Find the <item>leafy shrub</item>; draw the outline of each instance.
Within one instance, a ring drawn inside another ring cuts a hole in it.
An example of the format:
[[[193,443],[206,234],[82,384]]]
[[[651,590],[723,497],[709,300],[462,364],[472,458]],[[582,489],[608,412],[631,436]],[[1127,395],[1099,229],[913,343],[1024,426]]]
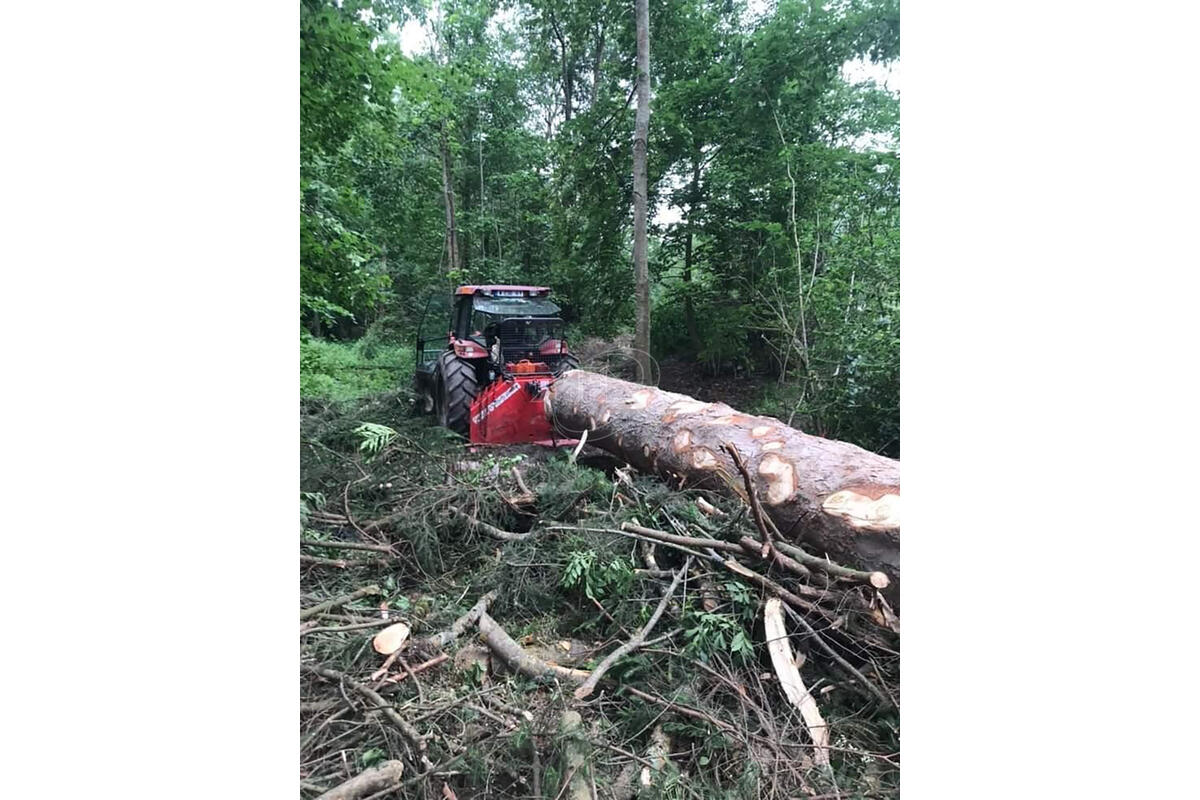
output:
[[[300,351],[300,381],[301,397],[313,397],[337,401],[355,399],[409,385],[413,371],[414,355],[411,347],[365,339],[350,344],[324,340],[302,333]]]

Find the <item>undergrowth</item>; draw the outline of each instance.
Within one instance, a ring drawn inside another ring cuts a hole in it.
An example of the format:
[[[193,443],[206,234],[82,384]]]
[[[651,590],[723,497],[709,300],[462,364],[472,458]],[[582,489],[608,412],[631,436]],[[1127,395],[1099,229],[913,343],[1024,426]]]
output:
[[[545,659],[588,670],[645,623],[684,556],[669,548],[657,547],[658,574],[646,569],[639,542],[617,533],[623,521],[717,538],[735,538],[751,529],[741,510],[712,497],[728,514],[716,521],[697,511],[694,494],[639,475],[593,453],[573,462],[566,452],[524,446],[472,452],[461,439],[409,413],[407,392],[394,390],[357,399],[307,398],[302,404],[301,537],[309,542],[373,541],[393,546],[396,557],[369,564],[369,553],[304,546],[307,555],[360,562],[345,568],[309,563],[301,566],[301,606],[306,607],[374,583],[384,594],[355,601],[319,618],[323,629],[379,621],[382,611],[411,625],[414,639],[445,629],[489,590],[497,595],[488,612],[518,643]],[[626,786],[634,796],[643,760],[656,732],[669,737],[671,754],[641,797],[744,798],[838,793],[845,798],[894,796],[898,790],[898,721],[863,698],[798,635],[792,645],[808,658],[802,670],[835,735],[832,771],[813,767],[803,725],[774,680],[762,636],[761,593],[708,562],[695,562],[652,638],[664,637],[621,661],[608,674],[615,684],[577,707],[568,687],[529,679],[502,668],[468,633],[446,648],[451,660],[379,690],[429,741],[429,756],[445,777],[417,781],[389,797],[442,796],[442,781],[461,797],[531,798],[536,779],[543,797],[555,797],[565,779],[556,729],[562,710],[576,706],[583,714],[591,775],[603,798]],[[307,798],[346,779],[347,773],[391,758],[406,761],[406,779],[422,773],[411,744],[391,724],[338,684],[302,670],[301,771]],[[302,638],[302,664],[323,664],[365,683],[384,660],[370,645],[374,629],[318,632]],[[623,695],[626,685],[698,711],[719,723],[666,711],[664,707]],[[525,540],[498,541],[475,529],[451,509],[504,530],[533,534]],[[410,667],[435,654],[418,650],[407,655]],[[517,472],[532,495],[523,501]]]
[[[353,400],[409,385],[413,371],[414,353],[412,346],[380,341],[367,337],[348,343],[339,342],[317,338],[302,331],[300,345],[300,392],[302,398],[318,398],[337,401]]]

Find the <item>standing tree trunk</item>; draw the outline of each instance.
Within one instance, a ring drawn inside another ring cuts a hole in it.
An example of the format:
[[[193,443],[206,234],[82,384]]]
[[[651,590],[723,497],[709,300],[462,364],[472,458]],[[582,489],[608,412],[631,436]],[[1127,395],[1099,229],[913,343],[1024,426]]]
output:
[[[572,101],[574,92],[573,81],[574,66],[573,61],[570,57],[568,45],[559,27],[555,17],[551,12],[550,19],[555,37],[560,46],[564,117],[564,124],[572,119]]]
[[[450,151],[444,126],[441,141],[441,151],[443,171],[443,189],[446,223],[446,234],[448,262],[447,268],[448,272],[458,271],[462,266],[459,252],[452,180],[451,176]]]
[[[805,434],[773,418],[746,415],[722,403],[710,403],[582,370],[573,370],[558,378],[544,400],[545,413],[559,431],[576,436],[587,430],[589,443],[615,454],[640,470],[731,496],[745,496],[744,481],[725,446],[733,444],[744,461],[763,509],[786,539],[800,542],[812,554],[861,571],[886,573],[890,582],[886,594],[898,608],[900,528],[900,462],[843,442]]]
[[[603,25],[598,25],[597,41],[593,66],[592,86],[591,91],[589,108],[594,107],[598,99],[599,90],[601,82],[602,67],[605,42],[605,31]]]
[[[694,235],[696,208],[699,202],[700,153],[699,146],[696,144],[692,157],[692,172],[689,193],[689,203],[685,237],[685,254],[683,275],[685,324],[694,354],[699,354],[702,348],[702,344],[694,309],[692,277],[694,254]]]
[[[637,71],[636,82],[637,102],[633,156],[634,232],[633,250],[636,288],[636,325],[634,347],[640,381],[647,382],[651,381],[650,362],[650,306],[647,255],[647,149],[649,118],[649,71],[648,0],[635,0],[637,57]]]

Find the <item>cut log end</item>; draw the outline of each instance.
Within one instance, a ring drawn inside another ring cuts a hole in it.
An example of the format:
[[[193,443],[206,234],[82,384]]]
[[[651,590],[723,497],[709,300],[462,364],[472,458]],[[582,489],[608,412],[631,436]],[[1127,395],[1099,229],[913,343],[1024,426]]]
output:
[[[884,589],[888,587],[890,583],[888,576],[882,572],[877,571],[871,573],[869,580],[871,585],[877,589]]]
[[[378,633],[373,639],[373,648],[382,655],[392,655],[401,649],[405,643],[411,631],[410,626],[402,622],[387,627]]]
[[[857,528],[865,528],[879,530],[900,529],[900,495],[893,493],[882,494],[876,498],[851,490],[841,490],[830,495],[822,502],[822,509],[826,512],[843,518],[851,525]]]
[[[767,484],[766,501],[768,505],[777,506],[788,500],[795,491],[795,471],[792,465],[779,456],[772,453],[764,457],[760,462],[758,468],[758,473]]]

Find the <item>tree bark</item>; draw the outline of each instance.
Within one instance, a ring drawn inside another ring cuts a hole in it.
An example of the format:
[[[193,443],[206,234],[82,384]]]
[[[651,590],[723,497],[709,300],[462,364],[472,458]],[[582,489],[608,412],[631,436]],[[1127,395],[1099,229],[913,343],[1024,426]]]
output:
[[[635,0],[637,63],[636,89],[637,99],[633,153],[634,235],[633,249],[636,287],[636,322],[634,348],[640,381],[647,382],[651,381],[650,364],[650,307],[647,256],[647,149],[649,117],[649,41],[648,0]]]
[[[694,236],[696,212],[699,201],[699,185],[701,152],[697,146],[693,152],[691,162],[691,180],[689,192],[689,204],[685,238],[685,254],[683,275],[685,324],[692,347],[693,354],[698,354],[702,348],[702,344],[694,308],[692,278],[694,251]]]
[[[900,463],[848,443],[807,435],[773,418],[743,414],[722,403],[710,403],[582,370],[565,373],[551,386],[544,405],[547,416],[563,432],[576,436],[588,429],[588,442],[621,457],[636,468],[730,496],[745,497],[744,482],[722,444],[733,443],[747,465],[756,494],[784,539],[800,542],[815,555],[861,571],[885,573],[889,580],[884,594],[898,608]]]

